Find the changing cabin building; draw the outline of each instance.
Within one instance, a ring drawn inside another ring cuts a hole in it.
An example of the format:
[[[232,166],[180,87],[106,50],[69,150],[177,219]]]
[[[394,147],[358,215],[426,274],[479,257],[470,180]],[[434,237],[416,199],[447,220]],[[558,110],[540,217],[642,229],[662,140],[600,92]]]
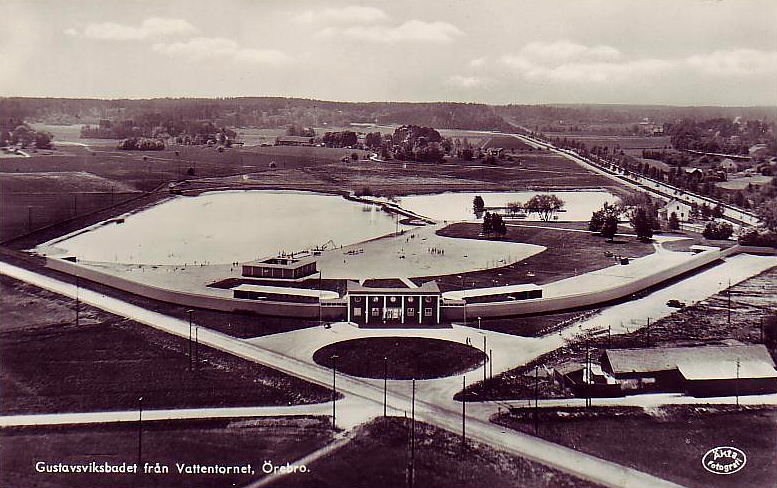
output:
[[[246,277],[292,280],[300,279],[311,275],[317,273],[316,259],[308,254],[295,255],[282,256],[266,258],[251,262],[242,265],[242,275]]]
[[[442,299],[440,290],[435,281],[425,283],[418,288],[390,288],[366,287],[350,281],[347,284],[347,320],[362,326],[388,326],[392,324],[404,327],[436,325],[440,323],[440,308]]]

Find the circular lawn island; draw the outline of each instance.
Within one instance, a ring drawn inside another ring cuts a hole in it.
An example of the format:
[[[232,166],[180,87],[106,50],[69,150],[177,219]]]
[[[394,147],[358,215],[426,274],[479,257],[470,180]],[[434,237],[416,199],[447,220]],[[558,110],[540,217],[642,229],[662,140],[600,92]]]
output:
[[[485,355],[482,351],[471,346],[445,340],[414,337],[374,337],[337,342],[323,347],[314,353],[313,359],[317,364],[331,368],[333,364],[332,357],[336,355],[336,367],[338,371],[354,376],[378,379],[384,378],[384,363],[388,379],[429,379],[449,376],[469,371],[481,365],[485,359]]]

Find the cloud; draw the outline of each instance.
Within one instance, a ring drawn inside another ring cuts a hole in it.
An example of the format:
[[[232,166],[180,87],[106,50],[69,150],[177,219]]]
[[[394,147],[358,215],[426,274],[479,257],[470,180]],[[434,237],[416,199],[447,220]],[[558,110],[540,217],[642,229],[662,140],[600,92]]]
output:
[[[187,21],[183,19],[177,19],[153,17],[141,22],[140,26],[129,26],[111,22],[98,23],[88,25],[83,31],[82,36],[89,39],[118,41],[129,40],[138,40],[171,35],[192,33],[196,31],[195,27]],[[77,31],[71,28],[64,31],[68,35],[78,35]]]
[[[616,61],[621,58],[621,54],[619,50],[613,47],[604,45],[592,46],[591,47],[565,40],[562,40],[551,43],[533,42],[524,46],[522,50],[523,55],[534,59],[559,62],[575,60],[598,61]]]
[[[342,8],[326,8],[318,11],[310,10],[301,13],[293,18],[295,22],[303,24],[311,24],[315,22],[323,22],[328,23],[335,22],[352,24],[363,23],[371,23],[386,20],[390,17],[384,12],[378,8],[359,6],[347,6]]]
[[[353,26],[342,29],[326,28],[319,31],[319,36],[328,37],[342,36],[355,39],[389,44],[394,43],[412,41],[443,43],[449,42],[465,34],[457,27],[449,23],[440,21],[427,22],[413,19],[396,26],[377,25],[373,26]]]
[[[449,85],[460,88],[472,88],[481,87],[489,85],[492,82],[489,78],[474,76],[453,75],[446,80],[446,83]]]
[[[164,43],[158,43],[152,46],[152,50],[165,55],[184,58],[197,61],[207,59],[228,59],[236,62],[256,64],[279,64],[290,60],[289,56],[280,51],[272,49],[257,49],[244,47],[232,40],[224,38],[195,37],[186,42]]]
[[[470,67],[473,68],[479,68],[485,65],[486,61],[486,57],[482,57],[480,58],[474,59],[469,62]]]
[[[529,43],[516,54],[502,56],[501,63],[519,76],[528,81],[539,83],[575,83],[596,84],[621,83],[632,80],[640,80],[664,73],[678,65],[676,61],[651,58],[633,59],[626,59],[618,49],[607,45],[587,46],[569,41],[563,40],[551,43]]]
[[[769,74],[777,74],[777,51],[763,51],[748,49],[734,49],[730,50],[721,50],[706,54],[691,55],[686,60],[688,65],[699,70],[708,75],[725,76],[745,76]]]

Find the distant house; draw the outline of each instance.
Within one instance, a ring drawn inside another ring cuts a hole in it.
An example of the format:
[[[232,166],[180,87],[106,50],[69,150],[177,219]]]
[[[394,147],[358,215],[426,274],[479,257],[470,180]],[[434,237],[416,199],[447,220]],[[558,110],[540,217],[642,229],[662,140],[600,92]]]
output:
[[[280,136],[276,138],[275,143],[276,146],[311,146],[315,144],[315,137],[297,136]]]
[[[687,176],[690,180],[698,182],[703,179],[704,173],[702,169],[689,167],[684,167],[683,169]]]
[[[636,382],[638,390],[643,385],[650,385],[650,391],[681,391],[697,397],[714,396],[724,396],[773,393],[777,392],[777,369],[765,345],[747,345],[736,343],[732,345],[607,350],[600,358],[602,371],[614,377],[625,386],[630,382]]]
[[[738,171],[738,166],[736,162],[729,158],[726,158],[718,164],[718,167],[727,173],[733,173]]]
[[[306,253],[298,253],[298,254],[287,255],[275,257],[270,257],[246,263],[242,265],[242,275],[248,277],[295,280],[308,276],[317,272],[316,263],[316,259]]]
[[[689,221],[690,219],[692,207],[685,203],[674,199],[669,202],[659,211],[662,217],[667,220],[671,217],[671,213],[675,213],[680,221]]]

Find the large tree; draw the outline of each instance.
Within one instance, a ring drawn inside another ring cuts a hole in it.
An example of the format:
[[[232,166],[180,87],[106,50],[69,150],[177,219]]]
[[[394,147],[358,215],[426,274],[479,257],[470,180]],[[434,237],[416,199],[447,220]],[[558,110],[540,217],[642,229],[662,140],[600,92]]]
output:
[[[654,217],[652,215],[651,209],[647,208],[643,206],[639,206],[632,212],[631,223],[638,238],[645,241],[651,239],[653,235],[653,230],[656,226]]]
[[[529,199],[524,206],[528,214],[530,213],[536,212],[543,221],[549,221],[554,214],[563,208],[565,202],[555,195],[551,194],[538,194]]]

